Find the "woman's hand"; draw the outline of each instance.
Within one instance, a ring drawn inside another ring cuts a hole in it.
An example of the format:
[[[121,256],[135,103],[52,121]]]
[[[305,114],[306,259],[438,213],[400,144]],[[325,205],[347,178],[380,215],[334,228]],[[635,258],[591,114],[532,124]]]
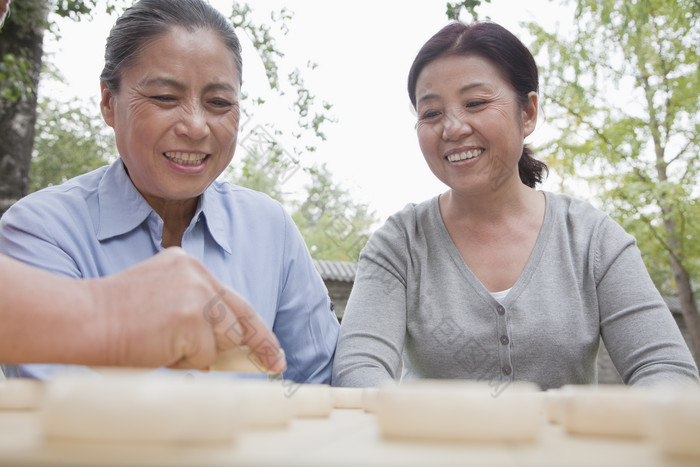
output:
[[[280,373],[286,369],[286,362],[277,339],[248,303],[234,291],[224,286],[198,261],[179,248],[169,248],[151,259],[108,277],[85,281],[91,290],[96,312],[104,314],[95,332],[106,335],[106,363],[110,365],[207,369],[213,363],[217,353],[240,346],[247,346],[264,371]]]

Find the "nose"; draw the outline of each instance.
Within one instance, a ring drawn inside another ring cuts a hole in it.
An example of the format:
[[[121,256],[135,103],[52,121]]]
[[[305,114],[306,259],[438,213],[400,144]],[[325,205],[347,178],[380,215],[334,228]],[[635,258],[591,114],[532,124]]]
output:
[[[442,138],[449,141],[457,140],[469,134],[473,131],[471,125],[468,123],[467,112],[460,108],[447,111],[443,120],[443,127]]]
[[[209,123],[206,111],[198,102],[185,106],[181,110],[181,114],[175,127],[176,134],[180,136],[185,136],[194,140],[199,140],[207,137],[210,133]]]

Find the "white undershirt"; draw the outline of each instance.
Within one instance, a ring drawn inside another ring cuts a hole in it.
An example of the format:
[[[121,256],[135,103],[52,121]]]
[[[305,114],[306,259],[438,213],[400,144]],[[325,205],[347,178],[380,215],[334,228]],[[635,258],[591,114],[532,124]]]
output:
[[[505,290],[496,292],[490,292],[494,299],[500,303],[504,300],[509,292],[510,292],[511,288]]]

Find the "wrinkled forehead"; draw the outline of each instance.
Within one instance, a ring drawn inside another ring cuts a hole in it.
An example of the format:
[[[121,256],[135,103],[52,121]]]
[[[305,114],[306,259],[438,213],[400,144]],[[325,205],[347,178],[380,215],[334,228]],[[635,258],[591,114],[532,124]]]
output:
[[[124,72],[142,61],[144,55],[148,55],[155,47],[161,51],[176,47],[176,44],[182,43],[181,39],[191,36],[198,36],[198,41],[190,41],[189,46],[200,50],[200,54],[205,55],[211,48],[213,40],[223,52],[219,56],[221,60],[232,60],[237,80],[242,81],[241,59],[239,53],[233,50],[219,31],[204,26],[188,27],[177,25],[169,25],[163,31],[143,38],[139,42],[134,42],[132,54],[117,67],[120,79]],[[208,70],[200,70],[204,73]]]

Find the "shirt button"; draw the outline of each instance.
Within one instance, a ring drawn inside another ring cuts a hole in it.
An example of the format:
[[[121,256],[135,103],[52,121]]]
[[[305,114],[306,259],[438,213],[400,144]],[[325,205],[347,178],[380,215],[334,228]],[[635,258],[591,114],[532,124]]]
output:
[[[512,368],[508,365],[504,365],[502,368],[503,373],[508,376],[509,375],[512,373]]]
[[[500,304],[497,308],[497,313],[502,316],[503,315],[505,314],[505,308],[501,305]]]
[[[502,335],[500,338],[500,342],[504,345],[508,345],[509,341],[509,339],[506,335]]]

